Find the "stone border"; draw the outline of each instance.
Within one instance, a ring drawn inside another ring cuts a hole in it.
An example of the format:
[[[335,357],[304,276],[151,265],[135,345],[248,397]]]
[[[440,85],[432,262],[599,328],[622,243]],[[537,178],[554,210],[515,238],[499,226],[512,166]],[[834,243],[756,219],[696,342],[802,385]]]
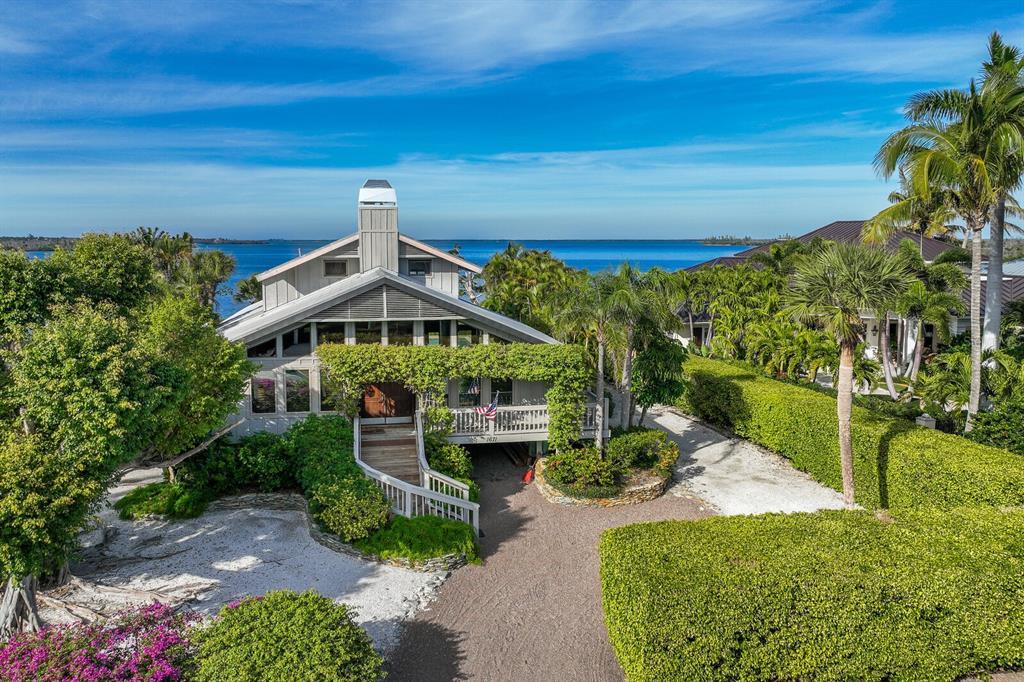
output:
[[[433,558],[418,563],[406,558],[386,559],[365,553],[335,535],[322,531],[309,511],[308,504],[304,496],[296,493],[251,493],[220,498],[213,501],[208,505],[207,512],[260,509],[264,510],[301,512],[304,516],[309,534],[315,542],[335,552],[366,561],[423,572],[452,572],[468,563],[466,555],[462,553]]]
[[[651,481],[649,477],[642,482],[628,484],[620,494],[611,498],[581,498],[569,496],[556,489],[546,481],[543,473],[546,466],[544,458],[539,458],[535,465],[535,482],[539,491],[550,502],[566,506],[611,507],[639,504],[657,499],[664,494],[672,480],[671,473],[663,477]]]

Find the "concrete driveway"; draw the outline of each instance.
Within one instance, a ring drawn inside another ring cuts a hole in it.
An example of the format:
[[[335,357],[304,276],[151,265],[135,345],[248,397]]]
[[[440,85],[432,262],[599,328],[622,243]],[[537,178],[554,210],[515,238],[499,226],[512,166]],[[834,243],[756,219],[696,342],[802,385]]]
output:
[[[645,426],[664,429],[678,445],[682,454],[676,464],[675,482],[668,493],[683,496],[697,496],[712,506],[722,515],[756,514],[770,512],[809,512],[821,509],[842,509],[844,504],[840,493],[819,483],[806,474],[796,470],[788,460],[746,441],[728,437],[670,407],[659,407],[648,411]]]

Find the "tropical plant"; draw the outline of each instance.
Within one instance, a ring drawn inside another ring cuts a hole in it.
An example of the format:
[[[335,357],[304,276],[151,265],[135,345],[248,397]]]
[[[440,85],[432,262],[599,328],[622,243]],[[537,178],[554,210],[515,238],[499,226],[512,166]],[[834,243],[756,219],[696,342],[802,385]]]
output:
[[[845,244],[837,244],[824,248],[800,262],[791,281],[791,288],[787,295],[788,311],[795,319],[815,323],[834,337],[840,346],[837,383],[837,411],[844,500],[851,508],[854,503],[853,450],[850,423],[852,412],[853,373],[856,345],[863,341],[864,327],[862,311],[879,309],[902,292],[907,286],[908,274],[903,264],[895,257],[880,250]]]
[[[889,194],[889,206],[864,223],[862,235],[863,242],[875,245],[884,245],[895,234],[901,231],[909,231],[918,234],[918,252],[923,255],[923,241],[925,237],[945,236],[953,229],[950,225],[955,216],[949,205],[950,199],[942,188],[922,194],[911,184],[903,168],[898,170],[900,189]]]
[[[759,264],[781,276],[788,276],[794,271],[799,258],[810,251],[808,246],[796,239],[792,239],[770,244],[767,250],[753,253],[747,260],[750,264]]]
[[[262,286],[256,275],[239,280],[236,285],[236,290],[232,297],[234,301],[240,303],[252,303],[262,300]]]
[[[527,249],[510,241],[505,250],[492,256],[483,268],[483,306],[487,308],[519,320],[547,333],[553,333],[558,310],[556,302],[564,299],[563,294],[581,286],[586,274],[571,268],[547,251]]]

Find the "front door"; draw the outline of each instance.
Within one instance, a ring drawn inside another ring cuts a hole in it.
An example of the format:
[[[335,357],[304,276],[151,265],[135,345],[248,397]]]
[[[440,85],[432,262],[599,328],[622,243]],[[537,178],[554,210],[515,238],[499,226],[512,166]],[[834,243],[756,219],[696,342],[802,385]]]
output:
[[[360,416],[368,422],[386,422],[391,423],[410,422],[415,408],[415,395],[407,389],[400,383],[389,383],[370,384],[365,388]]]

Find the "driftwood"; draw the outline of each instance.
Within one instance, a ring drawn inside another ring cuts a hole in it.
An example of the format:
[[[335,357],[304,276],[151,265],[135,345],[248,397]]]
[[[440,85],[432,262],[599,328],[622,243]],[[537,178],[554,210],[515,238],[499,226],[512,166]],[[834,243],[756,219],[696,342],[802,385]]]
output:
[[[82,623],[93,623],[111,616],[132,604],[143,604],[156,602],[168,605],[175,609],[179,608],[185,603],[193,600],[210,586],[202,584],[184,586],[174,589],[178,594],[173,595],[156,591],[106,585],[90,582],[71,576],[66,583],[45,593],[37,593],[36,600],[48,611],[56,611],[75,621]]]

